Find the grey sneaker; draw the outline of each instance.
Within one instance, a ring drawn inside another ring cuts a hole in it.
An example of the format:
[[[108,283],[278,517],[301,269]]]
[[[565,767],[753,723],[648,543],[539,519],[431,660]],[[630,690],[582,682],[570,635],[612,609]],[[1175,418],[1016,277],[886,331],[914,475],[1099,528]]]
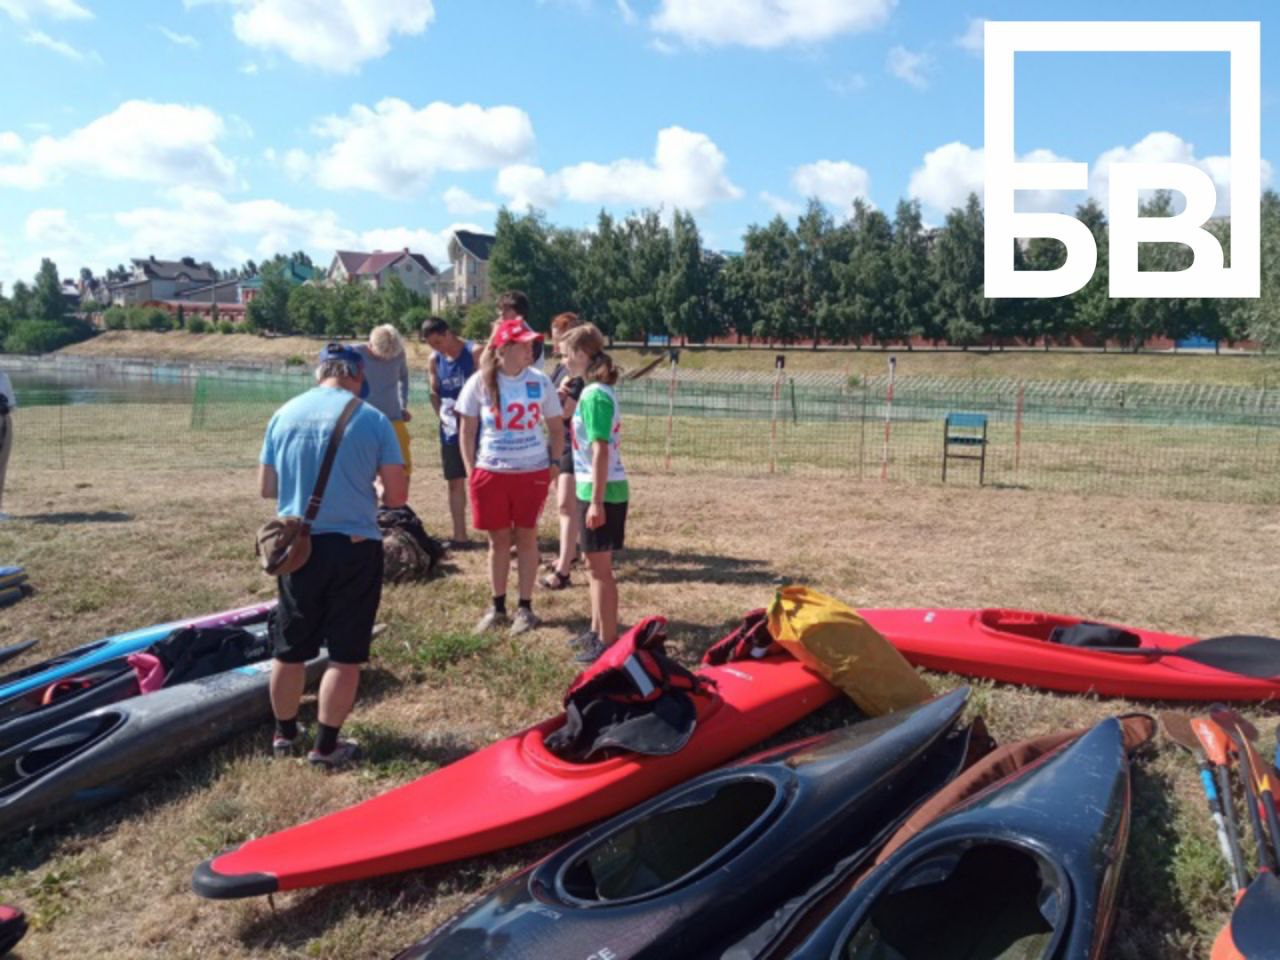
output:
[[[334,750],[327,754],[323,754],[314,749],[309,752],[307,758],[309,763],[315,766],[331,769],[337,769],[352,764],[360,758],[361,752],[359,745],[355,742],[350,740],[339,740]]]
[[[508,619],[507,614],[490,607],[476,624],[472,631],[475,633],[483,633],[495,627],[506,624]]]
[[[299,754],[303,739],[304,732],[300,725],[297,735],[291,739],[283,737],[277,733],[273,736],[272,751],[274,758],[281,759],[289,758]]]
[[[541,620],[530,608],[519,607],[514,615],[509,632],[513,636],[521,634],[537,628],[541,624]]]
[[[584,664],[594,663],[599,657],[605,653],[608,647],[604,645],[595,633],[590,633],[580,646],[580,650],[575,657],[576,662]]]
[[[588,629],[567,639],[567,643],[570,648],[577,650],[583,647],[599,642],[598,634],[594,630]]]

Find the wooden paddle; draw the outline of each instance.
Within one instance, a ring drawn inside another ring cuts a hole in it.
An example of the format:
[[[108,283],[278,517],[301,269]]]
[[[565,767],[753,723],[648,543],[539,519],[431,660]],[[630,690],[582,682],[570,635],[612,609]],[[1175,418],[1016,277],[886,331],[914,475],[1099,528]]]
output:
[[[632,371],[629,371],[622,376],[622,381],[632,381],[640,379],[658,367],[666,357],[661,354],[643,366]]]
[[[1191,717],[1183,713],[1165,712],[1159,715],[1167,736],[1175,743],[1191,753],[1196,762],[1217,835],[1219,845],[1230,871],[1233,893],[1238,895],[1247,883],[1243,859],[1236,838],[1228,833],[1225,820],[1224,801],[1219,794],[1206,752],[1193,729]]]
[[[1079,650],[1155,658],[1164,657],[1177,657],[1193,661],[1226,672],[1263,679],[1280,679],[1280,639],[1270,637],[1246,635],[1227,635],[1194,642],[1180,648],[1122,647],[1080,647]]]

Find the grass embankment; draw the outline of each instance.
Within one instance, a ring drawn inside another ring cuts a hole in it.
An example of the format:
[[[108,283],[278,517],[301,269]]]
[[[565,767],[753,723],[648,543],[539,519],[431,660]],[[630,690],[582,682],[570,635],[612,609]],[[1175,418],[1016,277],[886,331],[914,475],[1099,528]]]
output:
[[[888,352],[898,357],[899,376],[947,376],[982,379],[1003,378],[1038,380],[1089,380],[1113,382],[1212,383],[1249,386],[1280,385],[1280,357],[1275,356],[1055,351],[915,351],[774,349],[762,347],[751,349],[727,348],[683,348],[680,362],[685,369],[772,372],[776,353],[786,352],[788,373],[836,372],[863,377],[885,374]],[[142,358],[176,362],[284,363],[293,357],[311,364],[320,341],[312,338],[271,338],[237,335],[107,331],[90,340],[65,348],[62,353],[91,357]],[[636,368],[663,351],[619,349],[615,356],[625,367]],[[410,360],[420,370],[425,363],[428,348],[415,342],[409,344]]]
[[[398,785],[554,712],[573,673],[564,638],[586,622],[585,588],[536,595],[547,626],[519,642],[467,633],[487,598],[483,553],[459,554],[454,574],[430,584],[388,588],[381,616],[392,628],[378,642],[350,728],[370,746],[370,761],[356,771],[326,777],[299,762],[270,761],[267,726],[189,762],[140,795],[54,831],[5,842],[0,849],[0,901],[22,904],[34,920],[24,956],[143,958],[208,957],[385,957],[419,937],[486,888],[549,850],[549,843],[396,877],[277,896],[274,911],[265,901],[203,902],[187,886],[194,864],[226,846],[338,808]],[[1280,508],[1208,503],[1183,511],[1155,502],[973,488],[924,489],[849,480],[784,477],[699,483],[642,473],[635,478],[630,549],[620,564],[623,615],[630,621],[652,612],[669,616],[676,650],[689,661],[747,610],[768,602],[776,582],[799,580],[863,606],[1002,605],[1073,612],[1193,634],[1275,632],[1280,610],[1272,584],[1280,577]],[[4,507],[19,518],[0,527],[0,560],[25,564],[40,593],[3,612],[7,638],[39,637],[41,646],[14,666],[113,631],[269,596],[272,585],[253,567],[249,534],[265,513],[249,469],[171,470],[148,464],[61,469],[24,464],[20,434]],[[1162,742],[1135,765],[1134,821],[1111,955],[1122,960],[1178,960],[1203,955],[1226,914],[1230,896],[1192,763]],[[1087,724],[1113,713],[1158,707],[978,683],[973,702],[1002,741]],[[446,529],[436,469],[428,462],[414,476],[413,499],[431,530]],[[1267,706],[1246,711],[1269,732],[1280,712]],[[853,720],[852,709],[836,706],[819,718],[826,726]],[[957,686],[954,676],[929,675],[936,690]]]

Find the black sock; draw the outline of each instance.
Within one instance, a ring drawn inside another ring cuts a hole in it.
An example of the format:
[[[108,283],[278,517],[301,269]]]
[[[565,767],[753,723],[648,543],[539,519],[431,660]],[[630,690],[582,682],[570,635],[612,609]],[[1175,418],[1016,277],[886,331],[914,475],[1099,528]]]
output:
[[[532,611],[532,600],[530,597],[529,599],[521,598],[519,601],[519,608],[528,610]]]
[[[292,740],[296,738],[298,734],[297,716],[287,720],[276,718],[276,735],[288,740]]]
[[[506,614],[506,595],[504,594],[493,597],[493,608],[498,614]]]
[[[328,754],[333,752],[337,745],[338,735],[340,728],[319,723],[315,749],[319,754]]]

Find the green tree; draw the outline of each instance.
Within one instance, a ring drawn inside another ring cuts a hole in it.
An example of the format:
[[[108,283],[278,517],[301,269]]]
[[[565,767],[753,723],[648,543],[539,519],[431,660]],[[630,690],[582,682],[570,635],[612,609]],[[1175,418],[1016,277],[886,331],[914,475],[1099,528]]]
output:
[[[786,302],[796,334],[812,338],[812,345],[815,350],[824,333],[839,328],[836,303],[837,285],[833,272],[834,265],[840,258],[831,256],[831,246],[835,229],[832,219],[823,204],[816,199],[810,199],[804,213],[798,218],[795,230],[790,235],[786,265]]]
[[[929,238],[924,228],[919,202],[901,200],[895,211],[892,246],[889,259],[893,282],[894,336],[906,340],[909,349],[912,337],[923,336],[936,340],[941,338],[942,331],[931,310],[931,289],[929,275]]]
[[[772,342],[776,341],[788,342],[795,339],[797,333],[793,313],[789,305],[789,285],[788,266],[793,238],[790,227],[782,216],[776,216],[763,227],[751,225],[744,237],[743,267],[745,294],[751,305],[749,316],[751,336]]]
[[[287,305],[288,325],[294,332],[312,335],[320,335],[327,332],[335,294],[327,288],[314,285],[300,285],[292,288],[289,293]]]
[[[402,328],[408,337],[417,337],[423,324],[434,315],[427,305],[415,305],[409,309],[401,319]]]
[[[691,338],[704,342],[711,331],[707,299],[707,271],[704,265],[701,238],[692,216],[677,210],[672,219],[669,263],[663,279],[661,294],[661,306],[667,328],[673,336],[679,336],[684,343]]]
[[[990,327],[994,310],[990,302],[983,295],[983,224],[981,208],[976,194],[970,194],[964,208],[954,208],[947,216],[944,227],[937,237],[930,252],[930,276],[934,291],[931,307],[951,344],[967,347],[979,343]]]
[[[584,316],[611,338],[617,323],[612,304],[623,298],[628,286],[627,240],[624,230],[620,230],[607,212],[601,210],[598,216],[595,231],[587,235],[577,286],[577,301]]]
[[[44,258],[36,275],[29,318],[53,322],[60,321],[66,314],[66,306],[56,265],[49,258]]]
[[[495,239],[490,253],[489,268],[491,289],[497,293],[512,289],[524,291],[530,302],[530,315],[527,319],[536,330],[549,330],[551,317],[573,307],[573,271],[574,243],[570,242],[571,232],[552,231],[541,212],[532,209],[518,217],[504,207],[498,213],[495,226]]]
[[[839,326],[843,340],[852,337],[860,344],[863,336],[869,336],[876,342],[883,345],[898,336],[899,327],[896,300],[896,285],[892,267],[894,245],[893,228],[885,213],[871,207],[860,198],[854,202],[854,214],[847,228],[851,243],[848,256],[837,262],[834,268],[838,293],[842,306],[839,314],[848,320]]]
[[[268,262],[260,269],[261,287],[247,306],[245,314],[247,324],[252,330],[286,333],[290,332],[288,308],[292,287],[284,275],[284,267],[278,262]]]
[[[667,333],[663,317],[661,293],[671,258],[671,238],[658,213],[650,210],[628,217],[625,228],[627,269],[617,295],[610,303],[610,309],[616,319],[615,336],[625,340],[645,340],[650,333]]]
[[[496,307],[494,303],[485,301],[470,305],[466,310],[462,325],[462,337],[484,344],[489,339],[496,316]]]

